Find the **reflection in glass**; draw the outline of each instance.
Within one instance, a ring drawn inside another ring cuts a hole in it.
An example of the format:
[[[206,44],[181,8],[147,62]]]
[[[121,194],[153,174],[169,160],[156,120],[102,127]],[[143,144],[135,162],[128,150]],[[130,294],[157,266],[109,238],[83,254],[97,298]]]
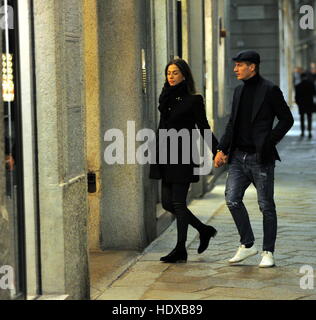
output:
[[[1,157],[4,157],[4,161],[1,161],[1,167],[2,179],[5,178],[5,183],[1,190],[0,204],[2,213],[5,212],[7,218],[8,224],[6,231],[6,235],[0,234],[1,237],[5,236],[8,247],[8,251],[5,256],[5,264],[13,268],[14,273],[13,290],[11,285],[10,293],[11,299],[19,298],[23,292],[21,278],[21,270],[23,270],[23,265],[21,241],[23,234],[21,231],[21,220],[22,214],[21,205],[21,183],[19,183],[21,174],[21,163],[18,151],[19,142],[18,115],[18,104],[15,94],[15,80],[17,77],[17,63],[15,54],[16,50],[16,30],[12,29],[13,24],[12,22],[14,9],[17,1],[9,0],[0,1],[2,13],[1,43],[2,55],[1,61],[2,63],[2,98],[1,113],[3,117],[3,125],[1,146]]]

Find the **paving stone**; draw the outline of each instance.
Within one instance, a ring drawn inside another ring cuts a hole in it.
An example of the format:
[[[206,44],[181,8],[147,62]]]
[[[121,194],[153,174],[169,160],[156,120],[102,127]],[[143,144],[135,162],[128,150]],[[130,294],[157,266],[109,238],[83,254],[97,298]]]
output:
[[[254,279],[263,281],[277,278],[284,274],[283,268],[273,267],[275,268],[260,268],[257,266],[240,266],[236,265],[233,267],[228,267],[220,268],[218,271],[217,277],[231,279]]]
[[[155,261],[145,261],[142,263],[137,263],[130,268],[129,271],[134,272],[144,272],[159,273],[164,271],[169,268],[169,265],[162,263],[158,263]]]
[[[304,296],[303,292],[301,293],[293,291],[289,291],[289,287],[285,288],[274,287],[272,288],[253,289],[245,288],[218,288],[210,289],[203,292],[208,295],[207,299],[212,300],[217,298],[221,298],[226,297],[226,299],[251,299],[255,298],[259,300],[292,300],[300,298]]]
[[[271,284],[264,281],[259,280],[247,279],[242,281],[235,279],[225,279],[216,277],[212,277],[210,284],[214,287],[238,288],[261,289],[260,288],[271,286]]]
[[[307,295],[303,297],[298,299],[299,300],[316,300],[316,294],[310,294],[312,295]]]
[[[186,276],[201,277],[208,277],[213,275],[217,273],[216,269],[212,269],[210,264],[208,263],[190,263],[192,264],[187,263],[187,264],[183,266],[179,265],[172,265],[169,267],[167,272],[172,272],[181,273],[181,274]]]
[[[287,267],[285,266],[289,267],[293,265],[293,261],[292,263],[290,257],[289,259],[279,260],[278,259],[275,263],[277,268],[278,267]]]
[[[158,271],[154,272],[142,271],[135,272],[133,271],[129,271],[113,283],[112,282],[112,287],[122,287],[145,286],[149,286],[154,283],[157,278],[159,278],[162,273],[162,271],[158,272]]]
[[[195,280],[180,282],[174,283],[176,282],[168,282],[164,281],[162,282],[158,281],[153,284],[150,288],[150,289],[155,290],[160,290],[160,291],[164,290],[168,292],[174,291],[178,292],[180,291],[186,293],[190,293],[203,291],[210,288],[214,287],[213,283],[212,278],[208,277],[203,278],[199,277],[200,278],[195,278]]]
[[[251,297],[253,298],[248,297],[234,296],[229,296],[221,295],[217,293],[215,296],[210,297],[210,296],[202,298],[201,300],[222,300],[220,301],[227,300],[258,300],[257,298]]]
[[[100,296],[102,295],[102,291],[92,287],[90,289],[90,298],[91,300],[95,300]]]
[[[112,287],[105,290],[102,295],[97,298],[97,300],[142,300],[145,293],[148,289],[148,287],[136,287],[130,286],[132,287],[124,287],[123,289],[120,287]]]
[[[144,294],[143,299],[146,300],[201,300],[201,299],[206,297],[206,295],[205,294],[195,293],[189,293],[178,291],[159,290],[151,289],[150,289]]]
[[[138,263],[145,261],[154,261],[158,263],[160,259],[160,257],[166,254],[166,252],[161,251],[159,252],[149,252],[145,254],[139,259]]]
[[[176,271],[170,272],[172,271],[164,272],[159,278],[159,282],[174,283],[178,284],[181,283],[187,283],[201,280],[201,277],[189,275],[187,275],[183,272],[175,270]]]
[[[303,265],[307,264],[314,265],[316,266],[316,257],[314,256],[310,257],[303,255],[296,255],[298,256],[294,256],[290,259],[291,263],[295,263],[297,264],[301,263]]]

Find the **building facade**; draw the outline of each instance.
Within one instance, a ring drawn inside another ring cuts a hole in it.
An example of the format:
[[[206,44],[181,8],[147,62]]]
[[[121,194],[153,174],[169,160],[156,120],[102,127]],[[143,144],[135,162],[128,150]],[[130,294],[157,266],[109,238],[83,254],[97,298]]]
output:
[[[280,59],[286,56],[280,50],[285,45],[280,40],[280,1],[271,1],[211,0],[66,0],[1,0],[3,10],[1,36],[3,93],[0,107],[5,120],[0,121],[0,149],[1,159],[0,175],[0,299],[30,299],[42,296],[60,296],[70,299],[89,299],[89,252],[101,250],[142,250],[168,227],[173,220],[172,215],[162,209],[160,201],[160,183],[148,178],[150,165],[134,163],[135,153],[127,153],[128,148],[135,149],[141,144],[136,138],[136,133],[143,128],[156,129],[159,117],[157,109],[159,95],[164,82],[164,69],[170,58],[179,57],[186,59],[191,66],[198,90],[205,98],[207,117],[216,135],[220,137],[224,130],[230,111],[231,93],[235,84],[232,69],[231,57],[237,51],[251,47],[261,52],[264,64],[263,75],[278,83],[280,79]],[[114,128],[123,133],[124,143],[124,162],[110,164],[105,161],[105,152],[111,142],[107,137]],[[211,189],[221,171],[213,170],[190,188],[189,199],[199,197]],[[257,9],[257,21],[246,13]],[[9,80],[13,80],[14,88],[13,93]],[[283,28],[283,33],[287,35],[289,31]],[[268,27],[261,28],[262,23]]]
[[[315,29],[316,9],[316,1],[314,0],[302,1],[304,0],[291,0],[292,14],[292,19],[297,27],[294,30],[295,60],[295,66],[299,66],[308,71],[312,62],[316,63],[316,33]],[[302,23],[302,26],[299,24]]]

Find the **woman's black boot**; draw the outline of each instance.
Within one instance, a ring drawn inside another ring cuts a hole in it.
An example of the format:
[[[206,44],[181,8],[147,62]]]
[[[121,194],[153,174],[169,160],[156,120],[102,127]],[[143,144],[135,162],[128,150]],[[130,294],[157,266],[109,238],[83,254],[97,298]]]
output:
[[[176,248],[175,249],[171,251],[168,255],[161,257],[160,260],[161,261],[168,263],[186,262],[187,260],[187,252],[185,248],[184,249],[180,249]]]
[[[200,245],[198,249],[198,253],[200,254],[206,250],[209,244],[210,239],[216,235],[217,234],[217,230],[213,227],[211,226],[207,226],[200,231]]]

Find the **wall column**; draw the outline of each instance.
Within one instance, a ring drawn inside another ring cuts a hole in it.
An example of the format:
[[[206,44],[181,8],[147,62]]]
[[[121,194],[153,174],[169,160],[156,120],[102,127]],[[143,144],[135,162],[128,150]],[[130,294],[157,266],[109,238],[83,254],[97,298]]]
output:
[[[149,180],[145,166],[137,164],[127,164],[127,147],[132,147],[134,143],[136,149],[141,143],[135,143],[135,133],[130,135],[127,142],[127,122],[131,120],[131,126],[135,126],[136,133],[141,129],[149,125],[144,115],[148,113],[145,108],[150,108],[146,103],[145,95],[142,85],[142,49],[146,51],[147,46],[146,39],[146,2],[138,0],[105,0],[98,2],[99,27],[100,79],[101,132],[101,177],[102,181],[101,196],[101,248],[132,249],[142,249],[156,236],[155,229],[156,220],[153,200],[149,189],[145,187],[145,181]],[[103,157],[106,147],[114,142],[104,142],[104,136],[106,131],[114,128],[122,131],[124,138],[124,164],[107,164]],[[152,210],[148,209],[148,203],[153,203]],[[130,151],[130,155],[135,155],[135,151]]]
[[[38,157],[41,257],[41,270],[43,294],[67,294],[72,299],[89,299],[89,280],[87,238],[87,199],[85,137],[85,119],[83,73],[82,40],[82,5],[80,1],[72,0],[67,1],[55,0],[34,0],[35,54],[37,120],[38,136]]]

